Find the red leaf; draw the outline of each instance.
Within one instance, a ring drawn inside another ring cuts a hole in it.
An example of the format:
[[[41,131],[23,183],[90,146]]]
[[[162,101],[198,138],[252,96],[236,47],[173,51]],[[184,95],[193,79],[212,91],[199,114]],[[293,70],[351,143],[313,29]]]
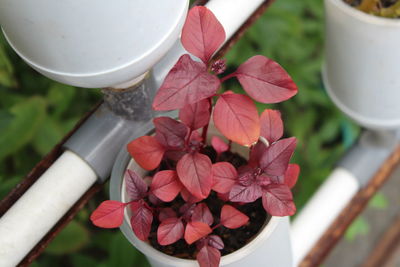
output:
[[[200,250],[196,257],[197,260],[200,266],[201,267],[218,267],[220,262],[221,254],[219,250],[213,247],[209,246],[206,245]]]
[[[149,200],[151,204],[155,205],[159,205],[163,202],[153,194],[150,191],[148,195],[148,200]]]
[[[273,183],[280,184],[285,184],[290,187],[288,188],[293,188],[297,181],[299,175],[300,169],[300,167],[296,164],[289,164],[287,169],[284,175],[276,176],[272,176],[271,179]]]
[[[165,149],[154,137],[148,136],[143,136],[134,140],[127,145],[128,152],[141,167],[147,170],[152,170],[156,168],[160,163],[164,155]]]
[[[156,130],[156,134],[155,137],[159,143],[170,149],[183,149],[185,144],[185,138],[188,132],[187,127],[183,124],[169,117],[158,117],[153,120],[154,125]]]
[[[137,175],[134,171],[128,169],[125,173],[125,178],[126,190],[130,199],[131,200],[135,201],[141,199],[146,195],[148,188],[147,184],[146,184],[142,178]]]
[[[182,183],[190,193],[199,198],[205,198],[209,195],[211,188],[212,182],[212,178],[211,169],[212,165],[211,161],[208,156],[195,152],[197,153],[187,154],[180,159],[176,167],[179,178]]]
[[[108,200],[101,203],[99,207],[91,214],[90,218],[93,224],[99,227],[106,228],[115,228],[120,226],[123,222],[124,208],[127,204],[112,200]]]
[[[221,214],[221,219],[220,223],[226,227],[230,229],[235,229],[240,227],[244,225],[249,221],[249,217],[235,208],[229,205],[225,205],[222,207]]]
[[[208,62],[215,51],[221,46],[225,39],[225,32],[223,27],[212,12],[207,8],[203,6],[197,6],[190,10],[186,20],[182,31],[181,42],[186,50],[199,58],[206,63]]]
[[[264,174],[260,174],[262,175],[257,176],[256,181],[256,183],[262,187],[266,186],[272,183],[273,181],[270,177]]]
[[[209,123],[210,117],[211,116],[210,111],[210,101],[207,99],[203,99],[193,104],[189,104],[183,107],[179,112],[179,117],[182,122],[186,125],[193,130],[199,129],[199,128],[203,127]]]
[[[165,156],[167,158],[177,162],[178,161],[187,153],[183,150],[179,151],[180,150],[168,150],[170,151],[166,151]]]
[[[268,148],[263,142],[259,141],[251,148],[250,153],[249,160],[248,162],[249,166],[253,167],[257,167],[259,166],[259,162],[262,157],[262,156]]]
[[[296,138],[293,137],[280,140],[270,146],[263,155],[260,161],[260,166],[267,175],[280,175],[284,174],[288,166],[291,157],[295,149],[296,145]]]
[[[226,202],[230,201],[229,196],[229,192],[227,193],[222,194],[224,193],[217,193],[218,198],[225,202]]]
[[[211,228],[206,223],[195,221],[191,221],[193,222],[188,222],[186,226],[184,237],[186,241],[189,245],[212,232]]]
[[[275,216],[290,216],[296,213],[296,208],[293,201],[292,193],[287,185],[279,184],[271,184],[264,188],[264,194],[262,199],[263,207],[270,215]]]
[[[205,198],[199,198],[193,195],[184,187],[181,190],[181,196],[184,200],[185,202],[190,203],[195,203],[199,202]]]
[[[165,171],[160,171],[156,173],[152,181],[151,188],[151,192],[160,199],[165,202],[169,202],[173,200],[179,193],[182,187],[182,185],[179,181],[176,171],[168,170],[163,170]]]
[[[224,244],[222,240],[219,236],[215,235],[211,235],[207,237],[208,241],[207,239],[208,243],[208,245],[215,248],[219,250],[222,250],[224,248]]]
[[[153,104],[153,108],[156,110],[170,110],[182,108],[189,104],[193,104],[199,101],[210,97],[214,95],[220,86],[220,80],[214,75],[208,73],[206,65],[202,62],[193,61],[188,54],[184,54],[170,71],[156,94]]]
[[[192,203],[186,203],[179,207],[179,213],[183,215],[182,216],[185,220],[190,221],[193,213],[193,211],[196,206],[196,204]]]
[[[260,55],[256,55],[249,59],[241,65],[240,65],[235,74],[246,92],[255,100],[264,103],[277,103],[289,99],[297,93],[297,87],[288,74],[280,65],[272,60]]]
[[[249,203],[253,202],[262,196],[262,190],[261,186],[256,183],[250,183],[252,184],[246,186],[239,184],[235,184],[229,194],[229,197],[230,201],[236,202],[240,202]]]
[[[177,216],[176,212],[171,208],[168,207],[166,208],[161,209],[161,210],[158,216],[159,221],[164,221],[165,219],[172,218],[176,218]]]
[[[229,145],[225,143],[222,139],[217,136],[213,136],[211,140],[211,144],[214,149],[217,153],[218,154],[220,154],[224,152],[229,150]]]
[[[144,202],[142,201],[138,201],[140,202],[133,202],[131,205],[132,216],[131,219],[131,226],[135,234],[140,240],[145,241],[147,240],[151,229],[151,225],[153,220],[153,216],[152,211],[151,211],[149,206]]]
[[[300,169],[299,165],[295,164],[289,164],[284,176],[284,182],[289,188],[293,188],[297,182],[300,171]]]
[[[159,244],[165,246],[163,245],[168,245],[174,243],[178,240],[183,237],[184,233],[184,227],[181,219],[177,218],[168,218],[164,220],[163,220],[159,226],[157,232],[157,239]]]
[[[214,221],[213,216],[208,207],[205,203],[200,203],[194,208],[192,216],[192,221],[198,221],[203,222],[211,226],[213,222]]]
[[[241,145],[249,146],[256,142],[259,138],[260,132],[259,116],[255,104],[248,96],[230,93],[225,93],[219,97],[214,109],[213,117],[216,128],[225,136],[229,139]]]
[[[277,110],[266,109],[261,115],[260,121],[261,129],[260,135],[267,139],[270,145],[271,144],[280,139],[283,135],[283,123],[281,117],[281,113]]]
[[[236,183],[238,176],[237,172],[234,166],[231,164],[227,162],[219,162],[212,165],[212,170],[213,182],[212,189],[217,192],[220,193],[226,193],[230,191],[235,183]]]

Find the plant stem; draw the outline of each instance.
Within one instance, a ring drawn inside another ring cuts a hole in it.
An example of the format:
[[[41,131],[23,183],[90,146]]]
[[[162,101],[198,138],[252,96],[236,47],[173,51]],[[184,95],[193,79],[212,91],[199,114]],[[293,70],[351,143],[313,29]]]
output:
[[[212,231],[221,226],[223,225],[220,223],[216,225],[211,228],[212,230]]]
[[[203,127],[202,135],[202,139],[204,143],[205,145],[207,141],[207,136],[209,125],[209,123]],[[210,119],[211,121],[211,116],[213,107],[212,105],[212,101],[211,97],[209,98],[208,99],[210,105],[209,110],[210,115]]]
[[[231,78],[236,76],[236,73],[234,72],[232,73],[227,75],[221,78],[220,81],[222,83],[227,80]]]

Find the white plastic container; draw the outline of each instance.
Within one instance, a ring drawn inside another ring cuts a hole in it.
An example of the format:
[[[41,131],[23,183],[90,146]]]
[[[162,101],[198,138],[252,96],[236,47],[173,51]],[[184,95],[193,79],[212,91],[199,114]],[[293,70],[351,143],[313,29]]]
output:
[[[326,60],[323,72],[323,80],[328,93],[336,105],[346,114],[362,126],[374,129],[387,129],[400,127],[400,106],[399,102],[400,96],[400,19],[392,19],[379,17],[362,12],[340,0],[325,0],[326,20]]]
[[[252,241],[240,249],[221,258],[220,266],[229,267],[263,267],[267,266],[276,267],[292,267],[293,265],[290,237],[290,230],[289,217],[272,217]],[[138,239],[134,234],[131,228],[129,218],[129,214],[126,210],[123,224],[120,228],[127,239],[139,250],[145,255],[153,267],[194,267],[198,266],[197,261],[172,257],[157,250],[149,244]],[[137,174],[143,175],[147,172],[138,166],[136,163],[124,149],[119,155],[114,166],[111,177],[110,190],[111,199],[121,201],[127,202],[127,198],[123,176],[127,168],[134,170]],[[232,151],[237,152],[247,158],[247,150],[240,146],[233,144]],[[213,135],[217,130],[210,124],[210,134]]]
[[[66,0],[38,0],[34,1],[26,0],[0,0],[0,25],[8,41],[15,51],[32,67],[49,78],[71,85],[91,88],[112,86],[116,87],[139,77],[146,72],[165,55],[179,37],[188,9],[189,0],[170,0],[166,1],[152,0],[86,0],[82,1]]]

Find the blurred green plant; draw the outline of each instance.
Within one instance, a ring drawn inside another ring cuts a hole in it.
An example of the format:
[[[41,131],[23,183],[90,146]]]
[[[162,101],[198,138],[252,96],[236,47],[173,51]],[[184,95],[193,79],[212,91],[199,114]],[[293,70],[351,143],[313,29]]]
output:
[[[286,136],[297,136],[299,143],[294,160],[301,165],[302,170],[299,182],[295,189],[296,204],[300,208],[329,174],[333,166],[358,135],[360,129],[342,115],[331,102],[325,92],[320,78],[323,44],[323,15],[322,0],[276,0],[267,12],[249,30],[227,55],[228,64],[234,68],[254,54],[262,54],[279,62],[291,75],[299,87],[299,95],[279,106],[286,123]],[[23,62],[11,49],[0,34],[0,199],[5,196],[32,168],[73,126],[100,98],[99,90],[79,89],[54,82],[38,74]],[[104,191],[96,196],[79,214],[72,224],[59,235],[32,266],[38,267],[57,266],[80,267],[98,266],[102,267],[121,266],[147,266],[145,258],[134,249],[119,231],[106,231],[96,229],[89,224],[88,215],[101,200],[108,199],[106,187]],[[231,82],[226,89],[238,90]]]

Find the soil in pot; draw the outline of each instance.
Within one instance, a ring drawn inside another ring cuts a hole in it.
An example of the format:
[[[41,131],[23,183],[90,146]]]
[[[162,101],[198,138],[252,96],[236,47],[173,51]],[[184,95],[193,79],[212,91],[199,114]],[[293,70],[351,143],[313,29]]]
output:
[[[246,245],[255,237],[270,218],[270,216],[265,212],[260,198],[256,202],[240,205],[236,203],[229,203],[245,214],[250,218],[248,224],[236,229],[230,229],[223,227],[216,228],[212,233],[220,236],[225,245],[224,249],[220,251],[223,256],[235,251]],[[157,241],[157,229],[160,223],[156,218],[153,222],[149,240],[151,245],[158,250],[166,254],[177,257],[187,259],[196,259],[196,244],[188,245],[183,238],[175,243],[170,245],[164,246],[159,245]],[[219,217],[222,206],[228,203],[219,198],[215,192],[212,192],[208,198],[202,201],[206,203],[214,217],[214,225],[219,223]],[[247,162],[243,157],[238,154],[230,152],[225,152],[220,155],[218,161],[225,161],[229,162],[237,168],[246,164]],[[158,208],[171,207],[178,213],[180,207],[186,203],[179,195],[176,199],[168,203],[162,203],[162,205],[157,205]],[[216,161],[216,153],[212,147],[207,147],[203,153],[209,156],[214,164]],[[163,162],[159,170],[167,169],[171,169],[171,163]],[[149,205],[153,206],[150,202]]]
[[[373,15],[385,17],[390,18],[400,18],[400,0],[343,0],[343,1],[360,10]]]

